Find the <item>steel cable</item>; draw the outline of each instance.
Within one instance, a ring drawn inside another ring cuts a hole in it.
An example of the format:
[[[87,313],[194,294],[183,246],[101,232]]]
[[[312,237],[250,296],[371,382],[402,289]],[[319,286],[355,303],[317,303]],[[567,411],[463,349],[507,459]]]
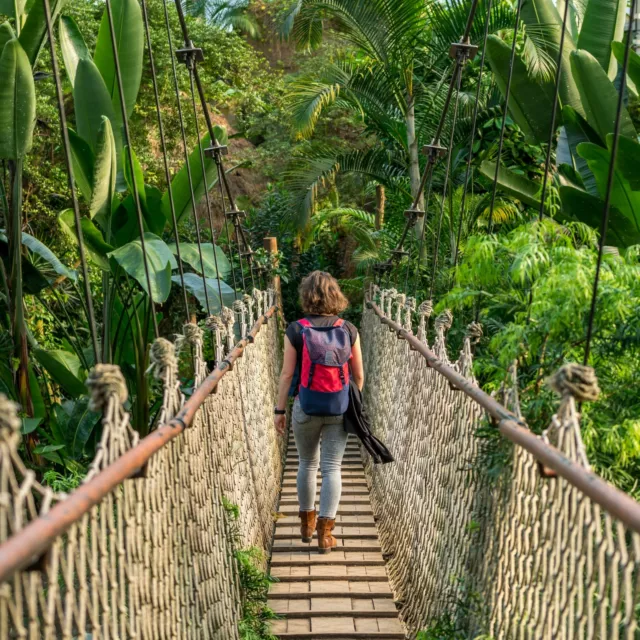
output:
[[[176,212],[171,177],[168,163],[166,143],[160,105],[156,71],[151,41],[147,7],[146,0],[141,0],[141,4],[151,75],[158,125],[163,161],[171,214],[172,226],[176,244],[176,251],[179,273],[183,294],[183,301],[185,308],[185,321],[189,322],[190,318],[188,298],[184,280],[184,271],[181,254]]]
[[[178,117],[180,128],[185,166],[188,181],[190,198],[194,221],[199,258],[201,267],[206,310],[208,315],[211,315],[211,308],[208,293],[206,279],[206,273],[201,243],[201,235],[199,221],[196,208],[197,205],[195,195],[191,170],[189,153],[181,102],[180,91],[173,44],[171,32],[171,28],[167,5],[167,0],[163,0],[163,8],[165,24],[173,77]],[[201,144],[199,137],[198,144]]]
[[[626,88],[627,73],[629,62],[631,45],[633,38],[633,20],[636,8],[636,0],[631,0],[630,13],[631,18],[628,27],[623,61],[621,69],[621,78],[610,154],[611,158],[608,171],[604,204],[600,230],[600,239],[592,292],[586,337],[583,363],[587,365],[589,359],[593,334],[594,324],[597,302],[597,295],[610,212],[613,183],[615,171],[616,159],[620,135],[620,126]]]
[[[56,92],[56,98],[59,117],[66,165],[78,244],[78,249],[83,277],[85,303],[95,361],[97,363],[101,362],[99,344],[89,278],[89,272],[83,234],[78,200],[77,196],[65,110],[54,37],[52,25],[49,0],[43,0],[44,13],[51,58],[52,69]]]

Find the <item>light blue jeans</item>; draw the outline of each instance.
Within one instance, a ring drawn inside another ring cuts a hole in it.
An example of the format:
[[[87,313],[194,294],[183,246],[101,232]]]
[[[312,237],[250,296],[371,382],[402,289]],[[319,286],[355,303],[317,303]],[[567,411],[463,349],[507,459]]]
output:
[[[344,420],[343,416],[309,416],[302,411],[297,398],[293,407],[292,421],[294,437],[299,456],[299,468],[297,476],[297,489],[300,511],[309,511],[314,509],[317,484],[317,471],[320,464],[322,479],[320,498],[319,517],[335,519],[341,495],[341,466],[348,436],[343,427]]]

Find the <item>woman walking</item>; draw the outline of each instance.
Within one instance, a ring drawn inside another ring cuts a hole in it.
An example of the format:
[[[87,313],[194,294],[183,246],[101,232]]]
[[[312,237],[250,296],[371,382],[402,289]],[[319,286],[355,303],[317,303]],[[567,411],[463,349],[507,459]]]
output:
[[[329,553],[338,543],[332,534],[341,494],[341,466],[348,435],[344,428],[344,414],[348,408],[350,375],[358,388],[362,389],[364,378],[360,342],[357,329],[353,324],[338,317],[346,308],[348,303],[337,282],[328,272],[314,271],[303,280],[300,286],[300,302],[306,317],[290,324],[286,331],[283,367],[281,372],[275,422],[279,434],[284,435],[286,427],[285,411],[288,395],[295,395],[292,418],[293,431],[299,458],[297,489],[301,522],[301,535],[303,542],[310,542],[317,527],[319,553]],[[318,518],[315,509],[317,467],[321,468],[322,482]]]

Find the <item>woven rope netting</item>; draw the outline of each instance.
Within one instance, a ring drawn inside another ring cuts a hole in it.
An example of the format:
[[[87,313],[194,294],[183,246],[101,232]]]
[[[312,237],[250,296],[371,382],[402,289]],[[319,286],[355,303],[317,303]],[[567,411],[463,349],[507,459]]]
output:
[[[640,538],[563,477],[546,477],[533,456],[520,446],[513,446],[504,469],[496,479],[484,474],[476,431],[486,419],[480,406],[468,395],[452,387],[444,376],[426,364],[425,358],[381,323],[374,310],[364,310],[362,329],[367,381],[365,396],[375,433],[389,444],[397,462],[382,466],[366,463],[373,505],[394,594],[402,607],[402,619],[413,633],[446,616],[473,637],[549,639],[562,638],[637,638],[640,588]],[[545,436],[569,459],[586,465],[576,404],[576,389],[561,379],[562,401]],[[435,356],[469,378],[474,330],[469,331],[458,361],[449,363],[444,334],[451,322],[450,316],[436,319]],[[410,329],[412,313],[396,291],[382,291],[380,305],[385,316]],[[518,416],[515,394],[508,389],[502,401]],[[426,344],[423,330],[419,338]]]
[[[276,437],[272,414],[281,355],[276,321],[262,326],[254,341],[201,407],[192,425],[153,456],[138,477],[128,479],[70,527],[30,569],[16,573],[0,587],[0,638],[236,638],[241,605],[235,551],[255,546],[268,556],[283,464],[283,439]],[[66,497],[39,484],[17,455],[20,421],[11,402],[2,407],[0,428],[0,542],[5,541]],[[93,406],[103,412],[103,433],[99,449],[85,480],[89,480],[139,442],[123,406],[123,384],[117,367],[100,365],[90,378]],[[203,330],[188,324],[177,341],[184,355],[176,354],[174,344],[159,338],[152,351],[153,372],[163,385],[162,423],[172,419],[183,403],[177,379],[178,357],[192,357],[197,383],[201,382],[207,366],[202,359]],[[236,306],[236,320],[250,324],[274,302],[274,292],[257,296],[258,305]],[[219,353],[224,351],[222,332],[216,332]],[[230,503],[239,507],[238,520],[227,508]]]

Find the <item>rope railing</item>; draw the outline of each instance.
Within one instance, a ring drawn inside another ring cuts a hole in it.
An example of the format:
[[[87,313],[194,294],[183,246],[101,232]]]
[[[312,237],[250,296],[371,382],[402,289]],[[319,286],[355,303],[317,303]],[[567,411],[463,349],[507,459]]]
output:
[[[410,633],[446,619],[473,638],[483,634],[496,638],[518,637],[551,639],[636,638],[640,600],[640,504],[593,473],[589,468],[580,434],[578,403],[597,399],[598,387],[591,368],[565,365],[550,382],[561,397],[560,406],[542,437],[531,432],[522,420],[517,400],[517,384],[505,386],[500,401],[481,391],[472,376],[472,345],[479,335],[478,326],[469,326],[458,361],[448,360],[445,335],[452,322],[451,314],[443,313],[435,319],[436,338],[432,348],[427,343],[425,328],[431,305],[418,307],[419,327],[415,336],[412,325],[415,302],[392,290],[382,290],[378,304],[371,298],[362,318],[363,352],[368,381],[364,394],[376,435],[385,440],[397,459],[394,465],[368,466],[373,506],[395,596]]]
[[[151,356],[153,373],[163,389],[162,425],[142,440],[131,428],[125,409],[126,387],[117,366],[98,364],[88,379],[93,409],[103,414],[101,443],[84,482],[67,496],[40,484],[18,457],[20,421],[14,404],[4,399],[0,414],[0,546],[0,638],[26,637],[63,638],[98,636],[106,638],[237,637],[241,603],[235,553],[244,547],[269,550],[282,470],[283,445],[274,428],[271,408],[275,402],[277,370],[281,359],[275,313],[273,289],[247,303],[242,314],[253,328],[240,340],[225,350],[226,332],[216,331],[216,349],[223,357],[208,375],[203,357],[203,331],[190,323],[175,344],[161,338],[154,343]],[[189,345],[198,386],[186,403],[177,380],[181,347]],[[228,513],[224,504],[233,505],[240,515]]]

